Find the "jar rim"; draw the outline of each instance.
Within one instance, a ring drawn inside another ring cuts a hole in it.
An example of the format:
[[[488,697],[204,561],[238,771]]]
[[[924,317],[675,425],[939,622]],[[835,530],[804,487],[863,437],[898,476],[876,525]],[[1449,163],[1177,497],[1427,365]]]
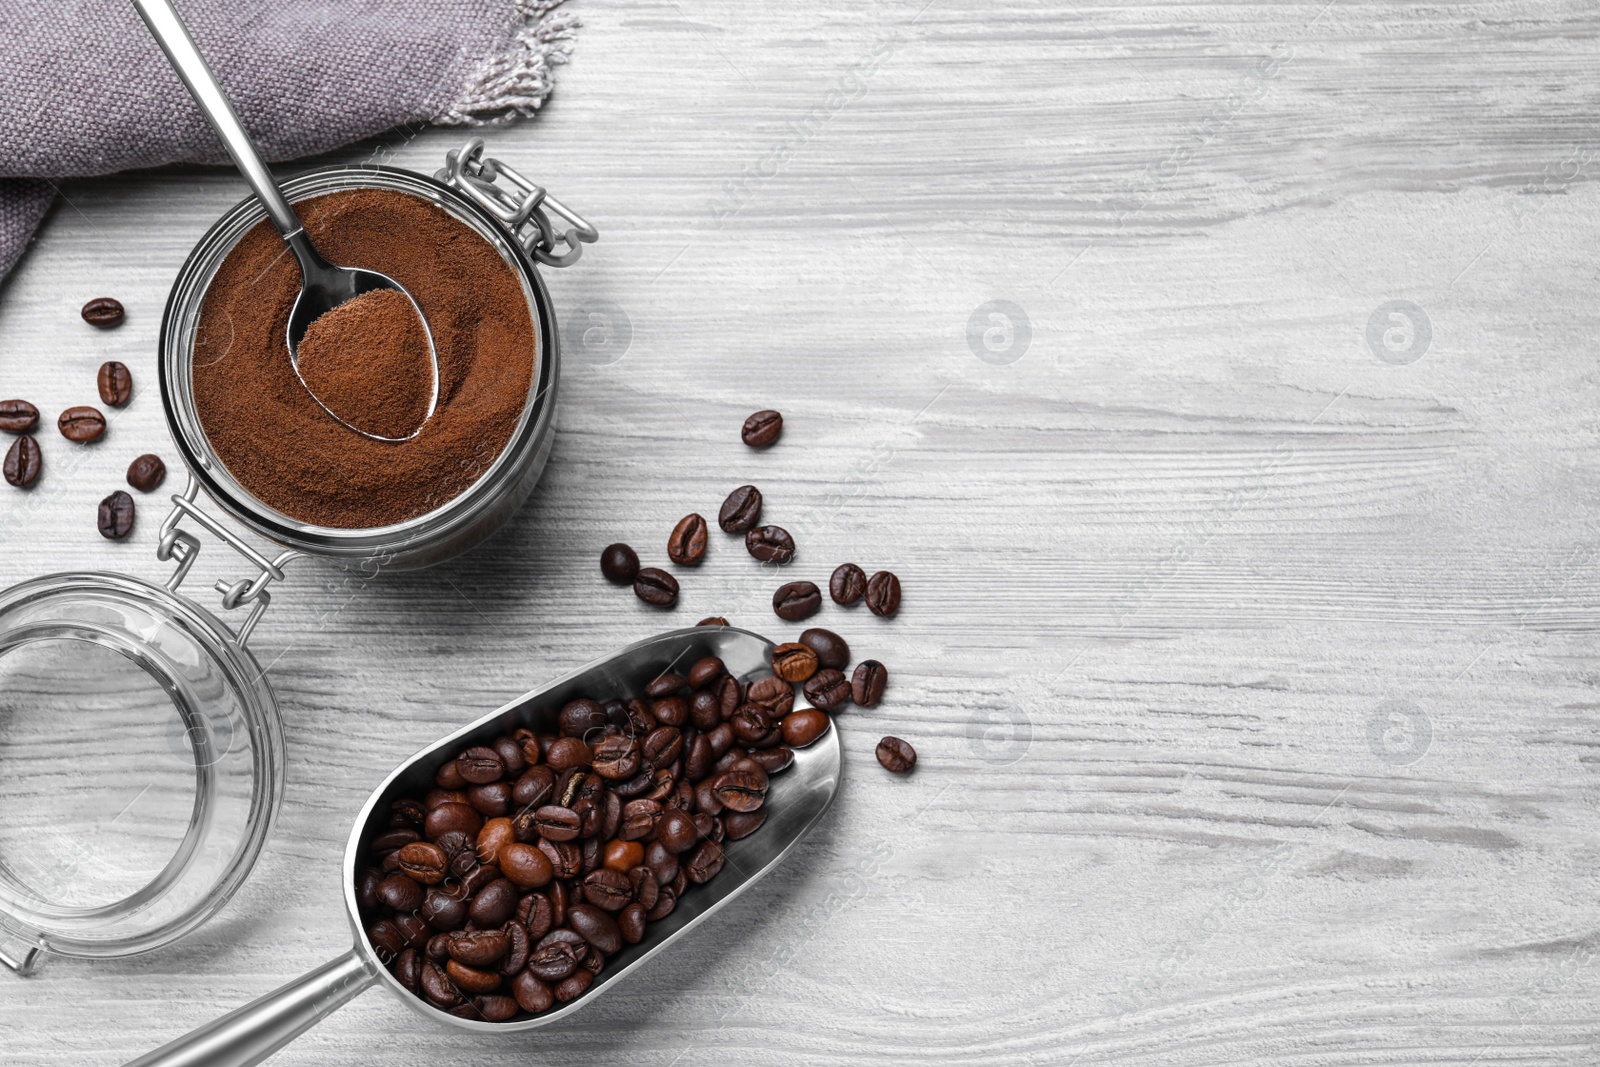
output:
[[[161,394],[170,430],[187,464],[208,495],[243,525],[272,541],[318,556],[371,562],[376,570],[423,545],[445,542],[495,508],[518,477],[517,458],[536,446],[551,422],[558,376],[557,330],[544,280],[524,248],[490,212],[449,185],[414,171],[375,164],[337,164],[303,172],[279,183],[291,203],[328,193],[367,188],[407,193],[431,202],[479,233],[519,275],[536,337],[533,377],[519,422],[493,462],[472,484],[428,513],[381,527],[330,527],[299,521],[258,499],[234,477],[212,447],[198,418],[192,382],[193,338],[203,301],[217,270],[244,234],[266,216],[258,199],[248,195],[218,219],[190,252],[171,289],[161,328],[158,363]]]

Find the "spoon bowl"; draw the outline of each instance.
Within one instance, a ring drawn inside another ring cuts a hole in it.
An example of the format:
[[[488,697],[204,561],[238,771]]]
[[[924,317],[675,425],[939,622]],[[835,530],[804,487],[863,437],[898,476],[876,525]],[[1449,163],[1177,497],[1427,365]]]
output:
[[[436,1023],[484,1034],[504,1034],[535,1029],[569,1016],[688,933],[778,865],[824,815],[838,791],[842,752],[836,724],[809,747],[797,750],[792,766],[772,776],[765,804],[769,814],[761,828],[744,839],[724,842],[726,864],[716,877],[683,895],[673,913],[649,925],[644,941],[613,954],[586,992],[574,1000],[532,1018],[500,1023],[460,1018],[435,1008],[395,980],[365,933],[356,894],[356,879],[373,836],[388,828],[389,805],[393,800],[432,788],[439,768],[463,748],[486,743],[518,727],[553,731],[560,706],[581,694],[600,701],[642,691],[651,679],[712,654],[722,659],[730,674],[745,679],[768,672],[773,643],[754,633],[730,627],[692,627],[648,638],[531,692],[439,740],[409,758],[376,787],[355,820],[342,863],[343,899],[355,938],[352,949],[288,985],[130,1063],[130,1067],[253,1067],[373,984],[385,984],[419,1014]]]

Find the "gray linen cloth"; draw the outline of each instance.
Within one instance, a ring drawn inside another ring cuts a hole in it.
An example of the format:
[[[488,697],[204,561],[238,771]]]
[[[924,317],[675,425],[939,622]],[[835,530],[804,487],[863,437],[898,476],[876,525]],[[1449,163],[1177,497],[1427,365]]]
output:
[[[400,125],[493,121],[534,112],[551,92],[552,65],[566,60],[577,21],[557,0],[176,0],[189,28],[266,157],[279,161],[319,153]],[[225,152],[128,0],[0,0],[0,280],[12,269],[56,195],[55,180],[179,162],[227,163]]]

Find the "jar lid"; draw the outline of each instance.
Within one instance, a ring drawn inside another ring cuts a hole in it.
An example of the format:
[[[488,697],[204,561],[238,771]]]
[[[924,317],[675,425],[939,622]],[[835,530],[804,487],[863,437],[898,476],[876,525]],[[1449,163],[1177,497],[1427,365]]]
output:
[[[123,956],[159,947],[194,929],[223,907],[251,870],[269,831],[284,784],[284,744],[275,698],[258,664],[239,638],[217,618],[173,591],[116,573],[79,573],[44,576],[0,592],[0,960],[26,974],[42,950],[86,958]]]

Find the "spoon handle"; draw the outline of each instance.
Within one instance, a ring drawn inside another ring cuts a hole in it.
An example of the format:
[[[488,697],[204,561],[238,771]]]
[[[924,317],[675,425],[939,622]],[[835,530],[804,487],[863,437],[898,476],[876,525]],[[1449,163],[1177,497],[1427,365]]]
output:
[[[291,205],[278,188],[262,158],[170,0],[132,0],[133,4],[224,145],[235,164],[263,205],[273,224],[286,239],[301,231],[303,226]]]

